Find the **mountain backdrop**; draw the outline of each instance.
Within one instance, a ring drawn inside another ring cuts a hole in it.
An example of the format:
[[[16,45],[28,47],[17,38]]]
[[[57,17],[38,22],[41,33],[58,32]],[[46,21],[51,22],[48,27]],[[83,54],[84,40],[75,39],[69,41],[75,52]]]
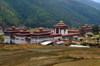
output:
[[[100,3],[99,3],[94,0],[95,1],[91,0],[75,0],[75,1],[88,5],[100,10]],[[99,1],[100,0],[98,0],[98,1]]]
[[[14,25],[17,26],[24,26],[22,25],[29,27],[52,27],[52,25],[56,24],[61,20],[62,20],[68,25],[70,26],[68,27],[73,27],[80,26],[86,24],[86,23],[92,25],[90,24],[94,24],[96,25],[100,24],[100,16],[99,3],[96,7],[94,6],[90,6],[89,3],[85,3],[85,2],[90,1],[92,0],[82,0],[84,1],[80,0],[0,0],[0,26],[7,27]],[[95,4],[96,4],[96,2],[92,2]]]

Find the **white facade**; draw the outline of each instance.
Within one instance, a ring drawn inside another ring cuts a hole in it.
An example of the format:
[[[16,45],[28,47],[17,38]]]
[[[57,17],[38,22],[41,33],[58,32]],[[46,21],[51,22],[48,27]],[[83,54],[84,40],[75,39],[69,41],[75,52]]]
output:
[[[68,34],[68,29],[66,29],[65,34]]]
[[[4,43],[10,43],[11,39],[10,36],[6,36],[5,34],[4,39]]]
[[[86,34],[86,36],[87,38],[89,34],[92,34],[92,32],[86,32],[85,36]]]
[[[52,40],[54,38],[48,38],[50,37],[46,38],[41,38],[37,39],[35,38],[31,38],[31,44],[36,43],[37,44],[46,40]]]
[[[60,29],[59,27],[58,32],[58,34],[68,34],[68,29],[64,30],[65,29]],[[56,35],[57,31],[56,33],[57,29],[56,28],[53,30],[53,34],[54,32]]]
[[[15,44],[27,43],[25,38],[27,37],[16,36],[15,39]]]
[[[62,36],[58,36],[60,37],[55,37],[52,39],[60,39],[58,38],[62,39]]]
[[[11,39],[11,43],[15,44],[15,39]]]

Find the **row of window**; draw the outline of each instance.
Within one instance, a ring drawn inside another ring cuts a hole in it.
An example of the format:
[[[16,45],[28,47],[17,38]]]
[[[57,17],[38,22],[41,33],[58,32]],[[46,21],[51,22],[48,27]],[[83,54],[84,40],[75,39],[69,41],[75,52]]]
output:
[[[18,38],[16,38],[16,40],[21,40]],[[24,41],[24,39],[20,39],[23,41]]]

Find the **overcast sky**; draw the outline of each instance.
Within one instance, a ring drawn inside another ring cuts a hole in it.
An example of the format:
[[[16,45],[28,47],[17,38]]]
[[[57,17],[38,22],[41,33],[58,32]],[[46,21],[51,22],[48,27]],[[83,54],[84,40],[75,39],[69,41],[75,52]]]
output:
[[[100,3],[100,0],[92,0],[99,3]]]

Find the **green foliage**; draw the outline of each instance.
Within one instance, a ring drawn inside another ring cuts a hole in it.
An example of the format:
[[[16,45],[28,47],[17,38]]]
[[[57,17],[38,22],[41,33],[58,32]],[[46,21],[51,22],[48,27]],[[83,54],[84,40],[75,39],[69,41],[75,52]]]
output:
[[[3,7],[3,9],[0,7],[0,25],[4,27],[6,27],[3,25],[10,26],[14,25],[16,26],[20,26],[24,25],[28,27],[28,26],[31,27],[41,27],[39,26],[45,27],[49,27],[49,29],[53,25],[58,23],[58,21],[63,20],[66,24],[71,25],[68,27],[76,27],[76,25],[78,26],[82,25],[86,23],[89,24],[93,24],[95,21],[95,24],[100,24],[99,21],[100,23],[100,14],[99,16],[100,12],[100,11],[95,9],[96,8],[93,8],[89,6],[76,2],[72,0],[0,0],[0,6],[2,5]]]
[[[3,43],[4,41],[4,36],[0,36],[0,43]]]
[[[88,43],[87,42],[83,42],[80,44],[86,46]]]
[[[100,30],[100,27],[98,26],[92,26],[92,33],[93,31],[94,35],[98,35]]]
[[[91,41],[91,37],[89,36],[87,37],[88,41]]]
[[[97,9],[100,9],[100,4],[95,2],[92,0],[74,0],[84,4],[94,7]]]

